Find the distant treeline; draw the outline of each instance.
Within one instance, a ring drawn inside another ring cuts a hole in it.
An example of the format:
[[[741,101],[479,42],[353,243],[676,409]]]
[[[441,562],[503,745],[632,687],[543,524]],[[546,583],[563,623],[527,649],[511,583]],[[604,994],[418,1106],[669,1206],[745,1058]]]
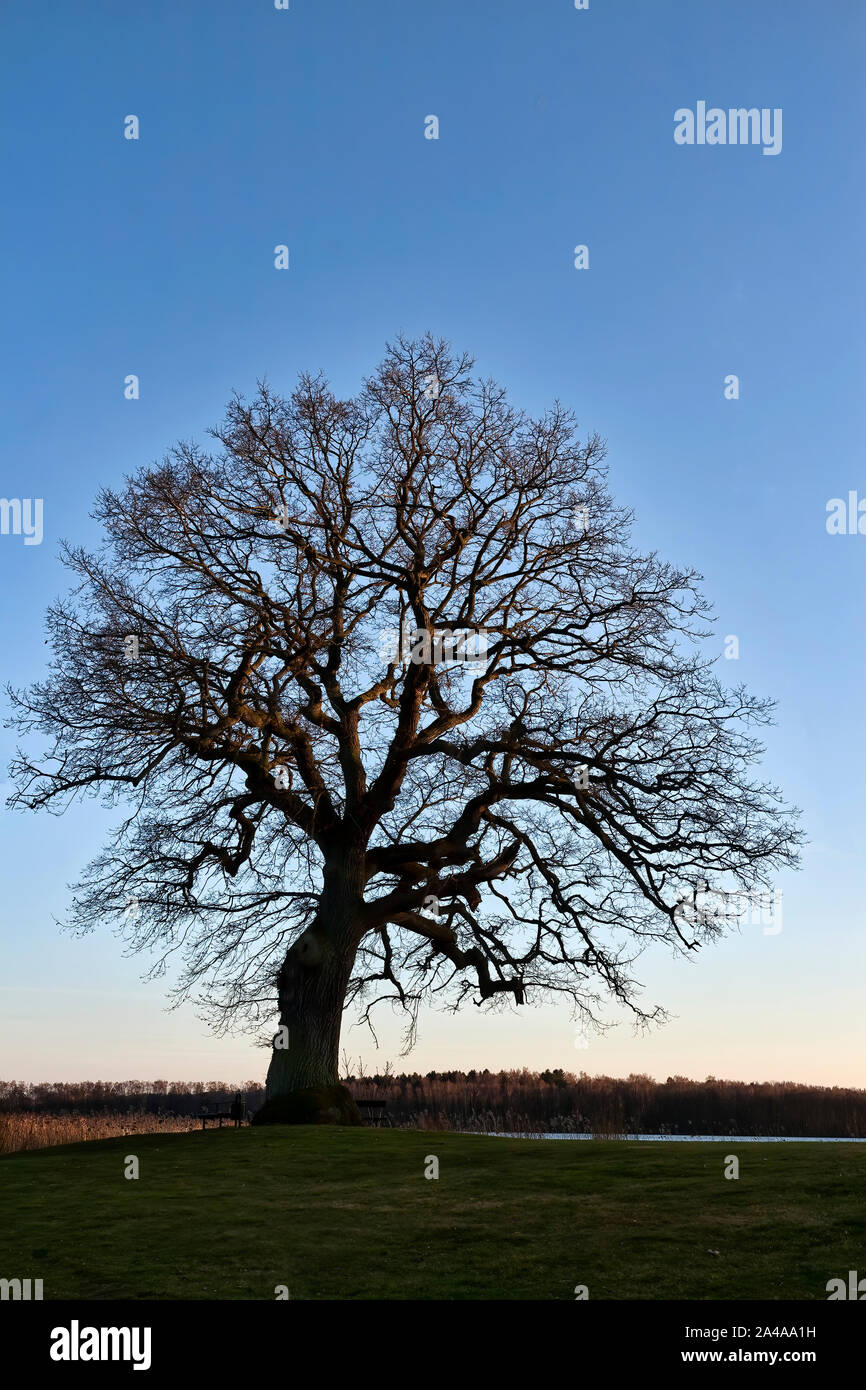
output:
[[[676,1075],[661,1083],[641,1074],[622,1079],[552,1070],[537,1073],[526,1070],[485,1071],[347,1076],[344,1080],[357,1099],[386,1099],[388,1116],[395,1126],[441,1129],[565,1132],[743,1135],[866,1138],[866,1090],[802,1085],[794,1082],[749,1083],[708,1078],[700,1082]],[[165,1115],[195,1115],[203,1108],[229,1103],[240,1089],[249,1110],[255,1111],[264,1100],[261,1083],[137,1081],[96,1083],[0,1083],[0,1111],[151,1113]]]
[[[106,1112],[131,1114],[192,1115],[222,1104],[230,1104],[239,1089],[245,1096],[248,1109],[255,1110],[264,1100],[264,1088],[259,1080],[238,1084],[221,1081],[150,1081],[130,1080],[114,1082],[95,1081],[44,1083],[0,1082],[0,1112],[94,1113]]]
[[[559,1132],[745,1135],[866,1138],[866,1090],[809,1086],[792,1082],[749,1083],[708,1078],[701,1082],[677,1075],[660,1083],[645,1075],[631,1075],[624,1079],[554,1071],[453,1072],[347,1079],[347,1083],[357,1098],[380,1096],[388,1100],[388,1111],[395,1124],[413,1123],[419,1127],[516,1131]]]

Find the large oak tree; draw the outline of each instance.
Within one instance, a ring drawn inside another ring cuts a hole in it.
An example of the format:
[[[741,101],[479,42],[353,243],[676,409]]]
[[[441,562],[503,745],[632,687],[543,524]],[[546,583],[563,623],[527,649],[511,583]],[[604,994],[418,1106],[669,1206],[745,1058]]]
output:
[[[699,644],[710,628],[698,577],[633,549],[628,516],[606,492],[602,441],[578,437],[572,416],[558,404],[537,420],[513,409],[499,386],[471,377],[472,361],[430,338],[396,342],[355,399],[338,400],[322,378],[305,377],[287,401],[263,384],[252,402],[235,397],[210,453],[186,443],[97,502],[107,539],[98,554],[64,548],[79,585],[48,614],[53,661],[48,680],[14,696],[21,729],[48,736],[43,752],[17,755],[18,804],[59,809],[84,792],[126,809],[118,828],[76,888],[72,921],[82,930],[116,919],[134,946],[183,959],[178,995],[202,1001],[221,1025],[279,1019],[263,1118],[358,1118],[337,1080],[340,1025],[346,1002],[391,1000],[407,1011],[410,1035],[422,999],[497,1005],[566,996],[590,1026],[610,997],[647,1020],[632,973],[634,956],[651,940],[688,952],[724,929],[723,919],[679,910],[696,885],[752,891],[778,866],[795,864],[798,832],[776,789],[753,779],[768,703],[720,683]]]

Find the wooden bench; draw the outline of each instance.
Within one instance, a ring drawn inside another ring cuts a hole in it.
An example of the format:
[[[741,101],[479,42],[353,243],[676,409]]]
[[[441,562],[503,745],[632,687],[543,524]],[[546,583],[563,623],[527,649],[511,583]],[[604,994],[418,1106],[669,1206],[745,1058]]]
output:
[[[357,1100],[356,1104],[362,1115],[369,1124],[381,1124],[388,1121],[387,1108],[388,1101],[380,1099],[372,1100]]]
[[[207,1111],[203,1109],[199,1112],[199,1117],[202,1122],[202,1128],[204,1131],[208,1120],[217,1121],[220,1129],[224,1121],[239,1125],[243,1123],[243,1119],[239,1120],[234,1120],[231,1111],[231,1104],[224,1104],[211,1111]],[[246,1110],[243,1117],[246,1118]]]

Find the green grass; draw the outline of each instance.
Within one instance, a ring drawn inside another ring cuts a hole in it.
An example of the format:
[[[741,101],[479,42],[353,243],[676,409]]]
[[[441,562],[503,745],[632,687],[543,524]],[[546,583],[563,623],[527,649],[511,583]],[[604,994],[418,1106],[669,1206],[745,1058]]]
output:
[[[281,1127],[142,1136],[15,1154],[0,1159],[3,1228],[0,1237],[0,1277],[43,1278],[45,1299],[273,1299],[276,1285],[287,1285],[292,1299],[573,1299],[575,1285],[587,1284],[590,1299],[826,1299],[826,1281],[856,1268],[866,1276],[866,1145],[644,1143],[507,1140],[449,1133]],[[740,1180],[724,1180],[724,1157],[731,1152],[740,1156]],[[134,1152],[141,1162],[138,1181],[124,1179],[124,1156]],[[439,1181],[424,1178],[425,1156],[439,1156]]]

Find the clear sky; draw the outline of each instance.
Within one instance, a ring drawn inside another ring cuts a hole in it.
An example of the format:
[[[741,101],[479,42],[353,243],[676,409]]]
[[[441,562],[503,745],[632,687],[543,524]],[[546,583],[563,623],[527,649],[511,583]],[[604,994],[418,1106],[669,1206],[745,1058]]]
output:
[[[40,677],[45,657],[42,612],[68,582],[57,560],[58,540],[95,541],[89,513],[96,490],[160,456],[176,439],[201,438],[234,389],[250,392],[261,375],[288,392],[300,370],[325,369],[338,392],[353,393],[395,333],[444,335],[532,411],[559,397],[607,439],[612,492],[637,512],[637,543],[702,572],[717,613],[720,674],[779,700],[766,771],[803,810],[808,843],[801,873],[782,875],[783,931],[750,926],[687,963],[660,952],[643,957],[644,1000],[668,1006],[676,1020],[646,1039],[627,1026],[578,1049],[567,1010],[527,1008],[498,1017],[425,1015],[416,1052],[399,1061],[399,1021],[382,1014],[379,1051],[358,1028],[344,1042],[369,1068],[540,1067],[865,1085],[864,968],[866,536],[827,534],[827,501],[866,491],[864,460],[864,168],[866,7],[858,0],[592,0],[584,12],[566,0],[293,0],[287,12],[264,0],[151,0],[144,6],[82,0],[75,4],[6,4],[2,19],[3,306],[2,496],[44,499],[43,543],[0,534],[3,677],[17,685]],[[164,982],[139,983],[142,967],[108,931],[78,942],[57,932],[70,883],[100,843],[107,816],[89,801],[60,820],[3,812],[0,1075],[22,1079],[264,1077],[267,1057],[243,1039],[212,1039],[191,1009],[166,1013]],[[783,111],[781,153],[766,156],[759,145],[676,145],[674,112],[700,103]],[[725,635],[739,637],[739,660],[722,658]],[[274,269],[276,245],[290,247],[289,270]],[[140,399],[123,398],[127,375],[140,377]],[[574,269],[574,246],[589,247],[589,269]],[[139,140],[123,138],[126,116],[139,117]],[[725,399],[725,377],[739,377],[739,399]],[[439,139],[424,138],[429,115],[439,117]]]

